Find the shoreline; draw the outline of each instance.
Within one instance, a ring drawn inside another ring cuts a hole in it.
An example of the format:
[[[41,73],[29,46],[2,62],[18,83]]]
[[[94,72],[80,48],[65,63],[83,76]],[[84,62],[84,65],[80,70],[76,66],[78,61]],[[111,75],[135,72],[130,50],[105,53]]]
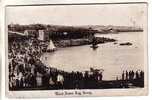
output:
[[[56,45],[54,46],[58,48],[71,47],[78,46],[89,45],[93,43],[94,42],[90,39],[83,38],[79,39],[74,39],[60,40],[53,40],[53,43]],[[97,44],[101,44],[111,42],[116,42],[117,40],[109,38],[101,37],[96,37],[96,40]]]

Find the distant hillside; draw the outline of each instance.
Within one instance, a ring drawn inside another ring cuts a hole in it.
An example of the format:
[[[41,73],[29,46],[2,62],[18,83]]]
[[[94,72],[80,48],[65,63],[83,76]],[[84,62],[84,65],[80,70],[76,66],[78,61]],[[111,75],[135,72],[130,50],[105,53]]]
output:
[[[51,25],[37,24],[23,25],[15,24],[12,24],[8,25],[8,30],[20,32],[24,32],[26,30],[47,30],[51,32],[86,32],[86,33],[90,32],[97,33],[106,34],[111,33],[126,32],[130,32],[143,31],[143,29],[139,27],[123,26],[116,26],[110,25],[106,26],[100,25],[93,25],[77,26],[69,26],[55,25]]]
[[[89,25],[85,26],[82,27],[86,28],[89,28],[95,30],[96,30],[100,33],[105,33],[110,32],[114,33],[112,32],[130,32],[143,31],[143,29],[139,27],[125,26],[116,26],[110,25],[106,26],[100,25]]]

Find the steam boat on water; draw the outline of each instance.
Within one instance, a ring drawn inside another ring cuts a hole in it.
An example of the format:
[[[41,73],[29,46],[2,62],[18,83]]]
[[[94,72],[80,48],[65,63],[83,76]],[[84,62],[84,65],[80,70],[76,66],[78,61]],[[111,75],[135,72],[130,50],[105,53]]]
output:
[[[95,49],[94,50],[98,48],[97,38],[94,36],[92,42],[91,48]]]

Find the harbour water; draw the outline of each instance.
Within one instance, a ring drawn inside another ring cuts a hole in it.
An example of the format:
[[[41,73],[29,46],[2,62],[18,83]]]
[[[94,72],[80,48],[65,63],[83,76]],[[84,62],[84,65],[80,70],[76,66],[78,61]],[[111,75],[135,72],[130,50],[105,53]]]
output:
[[[133,71],[140,70],[144,70],[144,41],[143,43],[144,32],[122,32],[124,33],[114,34],[96,34],[97,37],[103,37],[112,38],[117,40],[117,42],[113,42],[101,44],[98,44],[99,47],[95,50],[94,51],[91,47],[90,49],[90,45],[78,46],[74,47],[60,48],[56,51],[52,53],[47,53],[43,54],[42,58],[43,63],[49,66],[53,67],[66,71],[70,72],[73,71],[82,71],[82,72],[90,69],[90,67],[99,69],[103,69],[103,80],[115,80],[117,76],[119,80],[124,69],[125,70],[135,70]],[[119,44],[122,43],[126,43],[124,42],[129,42],[133,44],[129,46],[129,45],[120,46]]]

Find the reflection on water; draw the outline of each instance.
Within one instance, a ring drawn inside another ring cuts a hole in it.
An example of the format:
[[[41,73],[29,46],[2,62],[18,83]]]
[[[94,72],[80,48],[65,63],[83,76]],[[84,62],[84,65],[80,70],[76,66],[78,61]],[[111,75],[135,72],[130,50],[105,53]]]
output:
[[[75,47],[61,48],[56,51],[53,53],[47,53],[42,56],[42,59],[44,63],[52,67],[57,67],[55,68],[61,69],[67,71],[82,71],[89,70],[90,67],[101,69],[104,69],[103,76],[103,80],[116,79],[116,76],[120,76],[117,78],[120,78],[123,70],[135,70],[139,69],[143,70],[144,66],[144,57],[143,59],[144,54],[143,49],[144,51],[143,44],[143,33],[141,32],[133,32],[129,33],[111,34],[98,35],[95,36],[107,37],[112,38],[118,40],[117,43],[118,44],[113,43],[111,43],[99,44],[99,47],[95,50],[94,51],[91,47],[90,49],[90,45],[80,46]],[[123,43],[121,42],[130,42],[134,44],[130,46],[120,46],[119,43]],[[47,57],[47,59],[44,58]]]

